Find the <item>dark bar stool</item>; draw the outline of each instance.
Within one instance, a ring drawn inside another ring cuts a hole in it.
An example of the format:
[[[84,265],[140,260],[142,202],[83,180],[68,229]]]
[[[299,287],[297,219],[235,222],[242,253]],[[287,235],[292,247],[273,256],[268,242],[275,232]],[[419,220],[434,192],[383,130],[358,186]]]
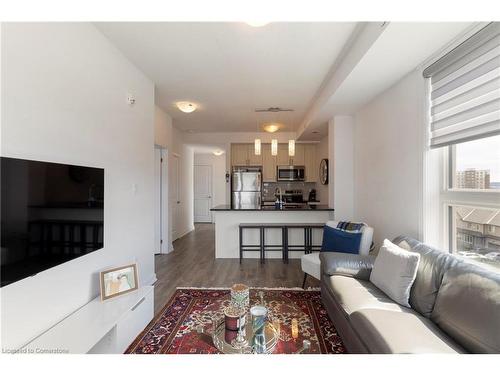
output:
[[[243,258],[244,252],[259,252],[260,264],[264,263],[264,251],[265,237],[264,228],[262,224],[256,223],[240,223],[239,226],[239,239],[240,261],[240,265]],[[259,245],[247,245],[243,243],[243,233],[244,229],[259,229]]]

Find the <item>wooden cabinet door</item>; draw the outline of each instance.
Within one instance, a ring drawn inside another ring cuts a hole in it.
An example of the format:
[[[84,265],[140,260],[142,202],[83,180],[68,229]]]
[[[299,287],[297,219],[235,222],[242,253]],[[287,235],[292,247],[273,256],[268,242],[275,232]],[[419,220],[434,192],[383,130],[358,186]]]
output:
[[[279,143],[278,146],[277,165],[290,165],[290,158],[288,154],[288,144],[283,144]]]
[[[295,147],[295,154],[291,159],[291,164],[297,166],[303,166],[305,165],[304,148],[304,144],[297,144],[296,142]]]
[[[231,155],[232,165],[235,166],[244,166],[248,165],[249,160],[248,159],[248,145],[246,144],[232,144],[231,147]]]
[[[276,157],[271,154],[271,144],[262,144],[262,162],[263,170],[262,172],[263,182],[276,182]]]
[[[255,147],[254,143],[247,145],[248,165],[253,166],[262,166],[262,145],[261,148],[261,155],[255,155]]]
[[[319,166],[316,160],[316,144],[304,144],[304,155],[305,177],[306,175],[305,182],[318,182],[318,174]]]

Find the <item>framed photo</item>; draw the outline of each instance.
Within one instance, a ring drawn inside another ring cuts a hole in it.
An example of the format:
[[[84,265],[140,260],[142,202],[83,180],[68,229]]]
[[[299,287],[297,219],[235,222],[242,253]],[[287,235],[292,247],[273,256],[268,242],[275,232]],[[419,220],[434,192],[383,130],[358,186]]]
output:
[[[102,301],[121,295],[125,294],[138,289],[138,284],[137,263],[119,267],[100,272],[100,279],[101,299]]]

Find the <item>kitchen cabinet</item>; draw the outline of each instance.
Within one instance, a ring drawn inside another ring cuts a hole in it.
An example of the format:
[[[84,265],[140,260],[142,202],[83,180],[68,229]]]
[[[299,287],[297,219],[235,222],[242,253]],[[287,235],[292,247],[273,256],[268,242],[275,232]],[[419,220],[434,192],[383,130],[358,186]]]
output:
[[[233,166],[262,166],[262,155],[255,155],[254,148],[254,144],[231,144],[231,160]]]
[[[271,144],[262,144],[262,168],[263,166],[262,174],[263,182],[276,182],[276,171],[277,161],[276,156],[272,156],[271,151]]]
[[[248,145],[247,153],[248,157],[248,165],[253,166],[262,166],[262,144],[261,147],[261,154],[259,155],[255,155],[255,147],[254,143]]]
[[[304,149],[304,145],[296,143],[295,146],[295,154],[293,157],[289,156],[288,149],[288,143],[280,143],[278,146],[277,165],[289,165],[302,166],[305,164]]]
[[[277,157],[277,165],[290,165],[290,159],[288,153],[288,144],[285,144],[281,143],[279,144],[278,145],[278,153],[276,159]]]
[[[290,165],[300,166],[304,166],[305,165],[304,144],[300,144],[296,143],[295,146],[295,155],[292,157],[290,157]],[[287,146],[287,154],[288,152],[288,144]]]
[[[316,144],[304,144],[304,155],[305,177],[305,182],[318,182],[318,174],[319,166],[316,160]]]

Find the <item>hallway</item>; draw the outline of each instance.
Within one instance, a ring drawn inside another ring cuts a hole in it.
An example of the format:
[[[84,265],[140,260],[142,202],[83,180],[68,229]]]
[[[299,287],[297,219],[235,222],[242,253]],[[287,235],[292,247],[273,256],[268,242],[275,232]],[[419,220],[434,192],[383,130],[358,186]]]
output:
[[[167,303],[177,287],[229,287],[236,283],[244,283],[253,287],[302,287],[303,275],[300,265],[300,259],[291,259],[289,264],[285,264],[279,259],[266,260],[266,264],[261,265],[258,259],[244,259],[240,266],[238,259],[215,259],[215,232],[213,224],[195,224],[195,230],[174,242],[174,251],[169,254],[155,255],[155,268],[157,279],[155,286],[155,314]],[[318,287],[320,282],[309,276],[306,287]]]

